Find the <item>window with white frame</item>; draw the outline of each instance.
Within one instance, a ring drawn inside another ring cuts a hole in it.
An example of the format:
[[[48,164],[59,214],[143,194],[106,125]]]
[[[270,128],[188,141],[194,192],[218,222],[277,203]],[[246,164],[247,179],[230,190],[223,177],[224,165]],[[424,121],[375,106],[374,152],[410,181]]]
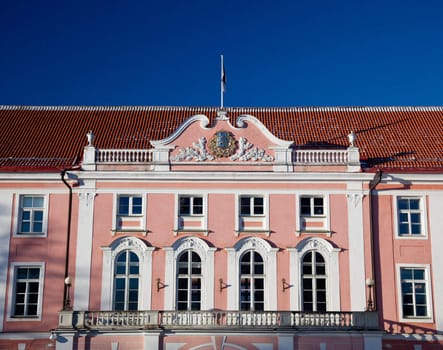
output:
[[[19,213],[18,228],[17,233],[20,234],[40,235],[45,233],[46,229],[46,222],[45,224],[46,217],[45,200],[45,196],[41,195],[21,195],[19,199]]]
[[[264,200],[263,196],[246,196],[246,195],[240,197],[240,215],[243,216],[260,216],[264,215]]]
[[[298,217],[296,228],[297,234],[308,232],[322,232],[330,234],[328,211],[328,197],[324,195],[311,195],[307,194],[299,196]]]
[[[325,214],[324,202],[324,198],[321,196],[301,196],[300,199],[300,214],[303,216],[324,216]]]
[[[138,195],[118,195],[118,216],[137,216],[143,214],[143,201],[142,196]]]
[[[265,281],[264,268],[264,262],[262,257],[258,252],[252,251],[248,251],[242,255],[240,262],[240,310],[263,311],[265,302],[264,293],[265,288],[264,285]]]
[[[117,196],[116,221],[115,230],[132,231],[139,231],[145,229],[144,211],[144,199],[142,195],[136,194],[121,194]]]
[[[184,216],[192,216],[203,215],[203,196],[183,195],[179,197],[179,215]]]
[[[327,309],[327,295],[326,287],[327,283],[325,259],[323,257],[319,252],[313,251],[309,251],[304,256],[302,262],[302,287],[303,307],[303,311],[325,312]]]
[[[427,270],[422,267],[400,267],[401,292],[402,308],[402,318],[430,318],[428,287],[428,283]]]
[[[408,236],[412,237],[417,236],[424,236],[423,217],[423,208],[422,199],[418,197],[398,197],[397,200],[398,222],[398,232],[399,236]]]
[[[186,250],[178,257],[177,268],[177,310],[200,310],[201,308],[202,269],[201,257],[195,252],[191,250]]]
[[[116,258],[114,269],[114,310],[120,311],[123,310],[138,310],[139,288],[139,281],[140,277],[139,272],[139,258],[134,252],[127,250],[123,250]]]
[[[16,265],[13,269],[13,281],[11,316],[13,318],[37,318],[40,316],[41,308],[41,300],[43,275],[42,266],[40,265]]]

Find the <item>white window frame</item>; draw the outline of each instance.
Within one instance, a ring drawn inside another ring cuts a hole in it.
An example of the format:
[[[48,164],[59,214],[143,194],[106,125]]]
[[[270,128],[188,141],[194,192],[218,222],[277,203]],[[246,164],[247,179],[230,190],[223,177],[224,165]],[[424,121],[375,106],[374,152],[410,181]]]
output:
[[[164,287],[164,310],[175,310],[177,297],[177,285],[176,287],[177,280],[176,276],[177,268],[176,262],[179,256],[186,250],[193,250],[201,257],[201,290],[205,292],[201,294],[201,311],[214,309],[214,272],[215,274],[214,256],[216,248],[210,246],[203,240],[197,237],[189,236],[181,238],[174,242],[172,246],[163,248],[166,254],[166,261],[164,281],[159,277],[162,284],[168,287]]]
[[[141,278],[140,273],[140,260],[137,254],[130,249],[126,249],[121,251],[115,258],[114,262],[114,266],[117,259],[123,252],[127,252],[128,256],[127,254],[125,261],[125,273],[119,274],[118,275],[114,268],[113,275],[114,279],[113,284],[114,282],[113,295],[113,310],[116,310],[115,305],[116,307],[116,293],[117,291],[115,287],[115,283],[117,279],[125,279],[124,298],[123,302],[124,304],[124,308],[118,311],[134,311],[129,308],[129,295],[131,290],[130,285],[130,280],[136,278],[138,282],[137,293],[138,298],[137,301],[137,309],[138,305],[140,289]],[[130,268],[133,262],[130,261],[130,253],[134,253],[137,258],[138,273],[134,274],[130,273]]]
[[[409,194],[407,195],[398,195],[394,196],[393,211],[394,209],[394,230],[396,239],[427,239],[428,234],[427,233],[427,222],[425,213],[427,212],[426,203],[426,197],[423,195],[419,195]],[[403,198],[408,199],[418,199],[420,204],[420,217],[422,230],[422,234],[400,234],[399,229],[399,220],[400,212],[398,206],[398,200]]]
[[[113,206],[112,229],[113,232],[130,232],[132,231],[139,232],[141,231],[146,233],[146,222],[147,200],[147,194],[143,192],[132,193],[130,192],[123,192],[114,194]],[[126,197],[124,196],[131,197],[142,197],[142,214],[136,214],[120,215],[119,210],[119,203],[120,197]],[[135,220],[139,219],[141,223],[140,228],[129,229],[127,228],[119,228],[118,222],[120,218],[126,218],[130,219]]]
[[[307,252],[312,251],[319,252],[324,258],[326,266],[326,289],[327,293],[326,302],[326,311],[341,311],[340,296],[340,279],[339,258],[340,248],[336,248],[328,241],[319,237],[308,237],[299,242],[295,248],[288,248],[290,255],[290,263],[289,267],[290,279],[290,284],[297,287],[289,289],[290,295],[291,310],[297,311],[301,311],[303,307],[303,294],[302,282],[303,258]]]
[[[241,239],[231,248],[224,248],[228,253],[227,279],[226,283],[229,287],[227,290],[227,310],[240,310],[240,259],[246,251],[256,251],[262,256],[264,263],[264,294],[264,311],[273,311],[277,310],[277,300],[276,295],[278,295],[277,290],[277,254],[278,248],[274,248],[264,239],[257,237],[246,237]]]
[[[15,206],[16,210],[16,214],[14,216],[14,237],[28,237],[43,238],[47,237],[48,225],[49,200],[49,194],[33,193],[21,193],[16,196],[16,202]],[[22,206],[22,199],[29,196],[32,197],[43,197],[43,215],[42,232],[38,232],[32,233],[33,232],[25,233],[21,233],[21,218],[23,209]]]
[[[205,196],[201,195],[181,194],[182,195],[178,195],[177,210],[178,208],[178,215],[181,216],[187,217],[188,216],[204,216],[205,214]],[[189,198],[190,202],[190,213],[181,213],[181,207],[180,202],[182,198]],[[195,198],[201,198],[202,200],[202,213],[197,213],[199,214],[194,213],[194,202]]]
[[[9,306],[8,308],[7,321],[40,321],[42,317],[42,308],[44,288],[45,268],[45,262],[12,262],[10,266],[9,276],[8,301]],[[40,268],[39,281],[39,290],[38,301],[37,316],[17,316],[13,315],[15,303],[15,294],[16,276],[16,272],[18,268]]]
[[[102,287],[101,296],[101,310],[112,310],[114,299],[114,282],[115,260],[118,254],[124,250],[129,250],[135,253],[139,259],[139,283],[138,310],[151,310],[152,280],[152,253],[156,248],[147,246],[145,242],[138,238],[129,236],[118,238],[108,246],[101,248],[103,252]],[[89,291],[84,292],[89,293]]]
[[[183,232],[196,232],[203,231],[207,236],[208,230],[208,217],[207,213],[208,209],[208,194],[181,193],[175,195],[175,206],[174,211],[175,211],[174,215],[175,219],[174,226],[174,233]],[[202,198],[202,203],[203,207],[202,210],[202,214],[198,214],[182,215],[180,213],[180,197],[189,197],[193,198],[198,197]],[[180,222],[184,218],[190,218],[196,220],[201,220],[201,227],[194,229],[187,229],[181,227]]]
[[[325,201],[325,196],[321,195],[300,195],[299,198],[299,210],[300,216],[313,217],[327,217]],[[303,198],[309,198],[310,202],[310,214],[303,214],[302,211],[302,207],[301,202]],[[323,201],[322,207],[323,209],[323,214],[316,214],[315,211],[315,206],[314,202],[315,198],[321,198]]]
[[[297,194],[296,199],[297,216],[296,221],[296,235],[300,236],[301,233],[305,234],[314,233],[325,233],[328,237],[331,235],[330,222],[330,203],[329,194],[308,192],[305,192]],[[323,207],[324,215],[303,215],[301,212],[301,198],[308,198],[306,197],[316,198],[323,197]],[[324,227],[321,229],[302,230],[301,225],[302,219],[303,217],[318,219],[324,219]]]
[[[144,199],[143,195],[139,194],[119,194],[117,197],[117,215],[120,217],[139,217],[144,215]],[[129,199],[128,212],[127,214],[123,214],[119,212],[120,204],[120,199],[124,197],[126,197]],[[142,202],[141,205],[142,209],[140,214],[135,214],[132,212],[133,208],[133,199],[135,198],[140,198]]]
[[[398,317],[401,322],[408,322],[429,323],[433,323],[433,301],[431,284],[431,280],[430,265],[426,264],[396,264],[397,283],[398,311]],[[407,268],[422,269],[425,271],[426,291],[426,302],[428,309],[428,316],[422,317],[403,317],[403,311],[401,277],[401,268]]]
[[[235,221],[235,226],[236,236],[241,232],[259,233],[263,231],[268,237],[270,233],[269,230],[269,193],[240,193],[236,194],[235,203],[235,214],[236,212]],[[259,197],[263,198],[263,214],[253,215],[242,215],[240,202],[242,197]],[[252,228],[251,229],[245,228],[241,228],[241,224],[242,218],[262,220],[264,226],[260,229],[256,229]]]
[[[266,198],[264,195],[250,194],[242,194],[238,196],[238,213],[241,218],[243,216],[248,217],[261,217],[266,216],[267,211]],[[263,213],[259,214],[255,214],[254,209],[254,203],[256,198],[259,198],[263,200]],[[242,214],[241,211],[241,201],[244,197],[249,199],[249,209],[250,213],[248,214]]]

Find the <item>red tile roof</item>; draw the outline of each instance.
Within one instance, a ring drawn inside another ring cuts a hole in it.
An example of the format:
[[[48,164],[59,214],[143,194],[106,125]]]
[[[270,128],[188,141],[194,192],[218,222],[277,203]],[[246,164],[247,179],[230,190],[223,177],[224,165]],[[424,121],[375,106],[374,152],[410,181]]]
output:
[[[183,122],[191,116],[198,114],[207,115],[212,122],[220,108],[210,107],[80,107],[0,106],[0,171],[58,170],[78,162],[87,143],[86,134],[91,129],[96,136],[94,144],[98,148],[125,148],[136,149],[151,148],[149,140],[158,140],[167,137]],[[386,168],[407,171],[443,171],[443,107],[289,107],[287,108],[225,108],[234,126],[236,116],[244,114],[253,115],[263,122],[273,134],[282,139],[293,141],[297,148],[342,148],[348,146],[347,135],[353,130],[357,135],[356,146],[360,148],[361,159],[368,171],[377,168]]]

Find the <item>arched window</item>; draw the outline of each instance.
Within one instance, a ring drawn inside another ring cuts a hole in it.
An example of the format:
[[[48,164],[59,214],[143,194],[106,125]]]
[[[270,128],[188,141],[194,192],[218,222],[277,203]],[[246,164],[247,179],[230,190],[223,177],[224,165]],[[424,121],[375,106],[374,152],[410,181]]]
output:
[[[304,255],[302,263],[302,286],[303,308],[304,311],[308,311],[325,312],[327,308],[326,287],[327,283],[326,268],[325,260],[321,254],[315,251],[309,251]]]
[[[125,250],[116,256],[114,275],[114,295],[113,310],[138,310],[139,283],[139,258],[135,253],[128,250]]]
[[[134,237],[119,237],[107,247],[102,247],[103,255],[102,285],[100,310],[151,310],[152,261],[152,253],[155,249],[149,246],[141,239]]]
[[[264,284],[265,280],[264,269],[264,262],[262,256],[258,253],[254,251],[248,251],[241,256],[240,265],[240,309],[243,310],[264,311]]]
[[[299,310],[316,312],[337,311],[341,310],[340,301],[340,287],[339,256],[341,249],[334,246],[327,240],[317,237],[308,237],[299,242],[295,248],[288,248],[290,255],[290,284],[297,287],[289,289],[291,306],[291,310]]]
[[[191,250],[185,250],[179,257],[177,263],[177,306],[177,310],[201,310],[201,298],[202,276],[201,258],[197,253]]]

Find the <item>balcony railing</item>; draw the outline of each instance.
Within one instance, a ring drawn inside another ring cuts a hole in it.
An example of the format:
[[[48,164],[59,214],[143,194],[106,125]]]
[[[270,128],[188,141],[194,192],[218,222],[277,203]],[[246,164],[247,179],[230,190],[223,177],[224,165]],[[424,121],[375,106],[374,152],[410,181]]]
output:
[[[108,164],[112,164],[131,163],[148,163],[152,162],[152,150],[148,149],[140,149],[142,150],[134,149],[96,149],[96,163]]]
[[[236,311],[61,311],[60,316],[59,328],[113,329],[134,329],[157,328],[169,329],[182,328],[205,329],[246,329],[250,328],[269,329],[287,328],[298,329],[339,330],[371,330],[378,329],[378,320],[376,312],[335,312],[315,313],[288,311],[268,311],[258,312]]]
[[[328,149],[308,150],[296,150],[292,151],[292,156],[289,163],[293,165],[346,165],[359,164],[359,152],[357,148],[352,147],[347,149],[332,150]],[[89,147],[86,150],[84,161],[85,164],[144,164],[153,163],[154,159],[153,154],[156,150],[152,149],[97,149]],[[169,162],[169,156],[167,152],[165,161]]]
[[[297,164],[316,165],[346,165],[359,160],[358,158],[355,160],[351,158],[355,154],[354,150],[351,151],[347,149],[345,150],[297,150],[293,152],[293,163]]]

